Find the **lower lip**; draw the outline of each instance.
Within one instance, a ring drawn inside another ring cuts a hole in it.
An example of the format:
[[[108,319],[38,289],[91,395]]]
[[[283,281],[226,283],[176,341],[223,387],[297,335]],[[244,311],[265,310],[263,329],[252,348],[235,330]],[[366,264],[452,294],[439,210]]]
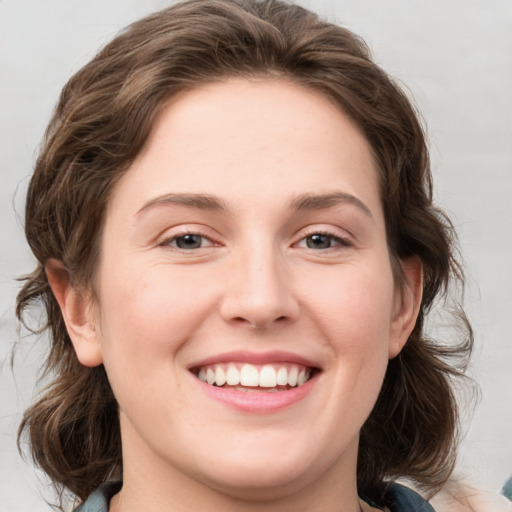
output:
[[[303,385],[289,390],[276,392],[242,391],[227,388],[212,386],[194,377],[200,387],[210,398],[234,408],[242,411],[254,413],[267,413],[276,412],[289,407],[305,398],[312,390],[316,382],[318,375],[315,375]]]

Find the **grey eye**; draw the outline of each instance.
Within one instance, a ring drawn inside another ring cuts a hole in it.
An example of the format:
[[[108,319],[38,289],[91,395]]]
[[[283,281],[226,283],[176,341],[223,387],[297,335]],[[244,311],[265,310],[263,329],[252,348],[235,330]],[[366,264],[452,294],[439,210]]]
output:
[[[331,235],[323,234],[314,234],[306,237],[306,246],[311,249],[325,249],[330,248],[333,244],[333,238]]]
[[[191,234],[186,234],[175,239],[175,243],[178,248],[188,250],[192,249],[196,249],[202,247],[203,242],[203,238],[201,235]]]

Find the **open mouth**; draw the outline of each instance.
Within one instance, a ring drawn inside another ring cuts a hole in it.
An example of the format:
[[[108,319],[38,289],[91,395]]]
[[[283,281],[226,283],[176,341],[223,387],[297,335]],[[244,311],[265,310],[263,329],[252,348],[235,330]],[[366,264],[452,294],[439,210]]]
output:
[[[202,381],[212,386],[248,392],[255,391],[276,392],[285,391],[299,387],[305,384],[318,370],[298,364],[286,363],[276,363],[259,365],[247,363],[230,362],[209,365],[193,368],[192,372]]]

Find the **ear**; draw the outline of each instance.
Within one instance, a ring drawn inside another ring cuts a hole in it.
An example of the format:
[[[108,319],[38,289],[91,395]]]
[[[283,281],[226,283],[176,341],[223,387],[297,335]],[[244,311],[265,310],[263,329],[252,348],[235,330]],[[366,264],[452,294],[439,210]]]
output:
[[[90,298],[72,282],[69,273],[61,261],[50,259],[45,266],[45,269],[50,286],[60,307],[67,330],[72,342],[78,359],[82,365],[92,367],[100,365],[103,361],[99,337],[99,330],[91,306]]]
[[[400,263],[404,277],[404,282],[397,290],[395,298],[393,317],[390,331],[389,346],[389,359],[396,357],[400,352],[407,341],[411,333],[414,328],[421,304],[423,288],[423,270],[421,262],[417,256],[399,262]]]

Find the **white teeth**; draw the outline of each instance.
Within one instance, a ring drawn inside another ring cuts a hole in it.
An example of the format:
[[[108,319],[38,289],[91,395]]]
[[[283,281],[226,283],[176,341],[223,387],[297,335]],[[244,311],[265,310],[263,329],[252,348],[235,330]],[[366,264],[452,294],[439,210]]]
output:
[[[240,382],[240,374],[239,370],[235,367],[234,366],[230,366],[227,371],[226,376],[226,381],[228,385],[238,385]]]
[[[297,367],[292,367],[288,373],[288,385],[292,386],[293,387],[297,385],[298,378],[298,374],[299,372]]]
[[[215,383],[216,379],[215,373],[212,368],[208,368],[206,374],[206,382],[211,385],[212,385]]]
[[[266,365],[260,370],[259,379],[259,386],[262,387],[271,388],[276,386],[276,371],[272,366]]]
[[[258,372],[257,368],[249,364],[244,364],[241,369],[240,374],[240,384],[244,386],[254,387],[258,387]]]
[[[301,369],[301,370],[299,373],[297,382],[298,386],[302,386],[305,382],[307,382],[309,376],[307,370],[305,369]]]
[[[221,366],[217,365],[215,368],[215,379],[217,386],[221,386],[225,384],[227,379],[226,374]]]
[[[301,386],[309,380],[310,376],[310,370],[304,367],[292,364],[282,365],[268,365],[258,366],[247,363],[243,364],[240,369],[240,363],[223,363],[200,368],[196,376],[201,380],[211,385],[222,386],[226,385],[231,386],[257,387],[264,388],[268,391],[280,391],[277,386],[287,386],[292,387]]]
[[[281,367],[277,372],[276,377],[276,381],[277,385],[287,385],[288,383],[288,371],[285,367]]]

